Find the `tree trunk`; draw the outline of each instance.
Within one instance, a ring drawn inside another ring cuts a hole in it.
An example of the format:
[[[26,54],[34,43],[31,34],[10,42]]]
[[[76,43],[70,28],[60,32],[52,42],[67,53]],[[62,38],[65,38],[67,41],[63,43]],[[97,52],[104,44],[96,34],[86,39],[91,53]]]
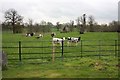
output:
[[[80,34],[84,34],[84,26],[82,24],[80,27]]]
[[[12,23],[13,29],[13,34],[17,33],[16,32],[15,29],[15,25],[16,24]]]

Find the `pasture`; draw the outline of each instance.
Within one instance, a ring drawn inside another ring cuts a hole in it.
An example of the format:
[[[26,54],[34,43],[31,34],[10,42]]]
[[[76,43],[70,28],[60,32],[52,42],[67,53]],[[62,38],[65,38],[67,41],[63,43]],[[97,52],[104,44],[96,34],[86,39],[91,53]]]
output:
[[[115,46],[107,46],[110,45],[114,45],[116,40],[118,39],[118,34],[115,32],[88,32],[84,34],[79,34],[78,32],[62,33],[56,32],[56,37],[61,37],[59,38],[72,36],[75,37],[81,37],[82,42],[84,46],[83,47],[82,45],[83,49],[81,49],[81,43],[80,41],[76,47],[74,44],[71,44],[71,48],[67,46],[67,41],[64,42],[64,59],[61,59],[61,49],[59,45],[56,45],[55,61],[53,63],[52,60],[52,41],[51,43],[52,37],[49,35],[52,33],[44,33],[42,38],[38,39],[35,38],[35,36],[31,37],[26,37],[25,34],[13,34],[10,32],[3,32],[2,37],[2,43],[3,49],[8,55],[8,69],[4,71],[3,72],[3,78],[117,78],[118,76],[118,67],[116,66],[118,63],[118,59],[116,55],[115,57]],[[32,47],[30,48],[23,48],[22,51],[22,61],[20,64],[17,52],[18,54],[18,48],[3,48],[6,47],[17,47],[19,41],[21,41],[22,47]],[[94,55],[100,55],[98,54],[103,55],[103,56],[91,56]],[[83,57],[81,57],[81,50],[83,51],[82,54]],[[102,47],[98,46],[100,43]],[[45,46],[41,48],[39,48],[41,46]],[[85,46],[85,45],[89,45],[90,46]],[[34,48],[34,47],[38,47],[38,48]],[[109,55],[108,56],[104,56],[105,55]],[[101,50],[102,52],[98,51]],[[13,57],[13,60],[9,60],[12,59]],[[102,46],[103,45],[105,45],[106,46]],[[50,48],[45,48],[48,47]]]

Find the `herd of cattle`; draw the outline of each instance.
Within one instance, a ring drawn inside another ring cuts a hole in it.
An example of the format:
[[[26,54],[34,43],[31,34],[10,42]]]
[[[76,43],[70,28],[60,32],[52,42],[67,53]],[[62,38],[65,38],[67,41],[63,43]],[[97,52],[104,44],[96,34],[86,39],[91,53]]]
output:
[[[64,38],[66,37],[60,38],[56,38],[55,35],[56,35],[53,31],[51,34],[52,40],[54,44],[58,44],[62,45],[62,41],[65,41],[67,38],[67,44],[70,45],[70,43],[75,43],[77,47],[77,43],[80,42],[81,37],[70,37]],[[32,33],[28,33],[27,32],[26,37],[34,36],[36,34],[33,32]],[[36,36],[36,39],[38,39],[44,36],[42,34],[38,34],[40,35]]]

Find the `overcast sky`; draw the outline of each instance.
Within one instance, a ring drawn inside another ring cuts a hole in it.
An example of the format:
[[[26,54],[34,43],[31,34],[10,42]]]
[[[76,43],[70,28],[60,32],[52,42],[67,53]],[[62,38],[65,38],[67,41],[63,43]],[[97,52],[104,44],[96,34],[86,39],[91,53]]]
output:
[[[114,20],[117,20],[118,16],[118,1],[120,0],[0,0],[0,21],[4,21],[4,12],[9,9],[12,8],[13,8],[18,11],[18,13],[24,17],[24,22],[27,22],[30,17],[31,20],[32,18],[34,22],[40,22],[42,20],[49,21],[55,24],[55,23],[59,21],[61,23],[65,23],[71,21],[69,20],[74,20],[78,17],[85,13],[87,16],[92,15],[96,18],[94,19],[99,23],[108,23]]]

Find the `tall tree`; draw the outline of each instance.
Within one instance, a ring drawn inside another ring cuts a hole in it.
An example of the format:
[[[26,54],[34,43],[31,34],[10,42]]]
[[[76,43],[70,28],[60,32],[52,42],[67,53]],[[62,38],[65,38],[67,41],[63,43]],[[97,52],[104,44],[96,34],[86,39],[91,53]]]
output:
[[[74,21],[70,20],[70,26],[69,24],[70,31],[73,31],[74,29]]]
[[[79,16],[76,20],[76,23],[78,27],[80,24],[80,18]]]
[[[11,24],[13,28],[13,33],[16,33],[15,28],[15,24],[20,23],[22,22],[23,18],[21,15],[19,15],[15,9],[10,9],[5,12],[5,17],[4,15],[5,19],[5,22],[7,22]]]
[[[33,20],[32,19],[28,19],[28,32],[32,33],[34,31],[33,24]]]
[[[56,22],[56,27],[58,32],[60,28],[60,22]]]
[[[33,20],[32,19],[28,19],[28,22],[29,26],[33,26]]]
[[[80,20],[82,24],[80,28],[80,34],[84,34],[85,29],[86,25],[86,14],[83,14],[83,15]]]
[[[90,31],[93,32],[94,30],[93,29],[95,28],[93,28],[95,21],[94,17],[91,15],[88,17],[88,23],[90,27]]]

